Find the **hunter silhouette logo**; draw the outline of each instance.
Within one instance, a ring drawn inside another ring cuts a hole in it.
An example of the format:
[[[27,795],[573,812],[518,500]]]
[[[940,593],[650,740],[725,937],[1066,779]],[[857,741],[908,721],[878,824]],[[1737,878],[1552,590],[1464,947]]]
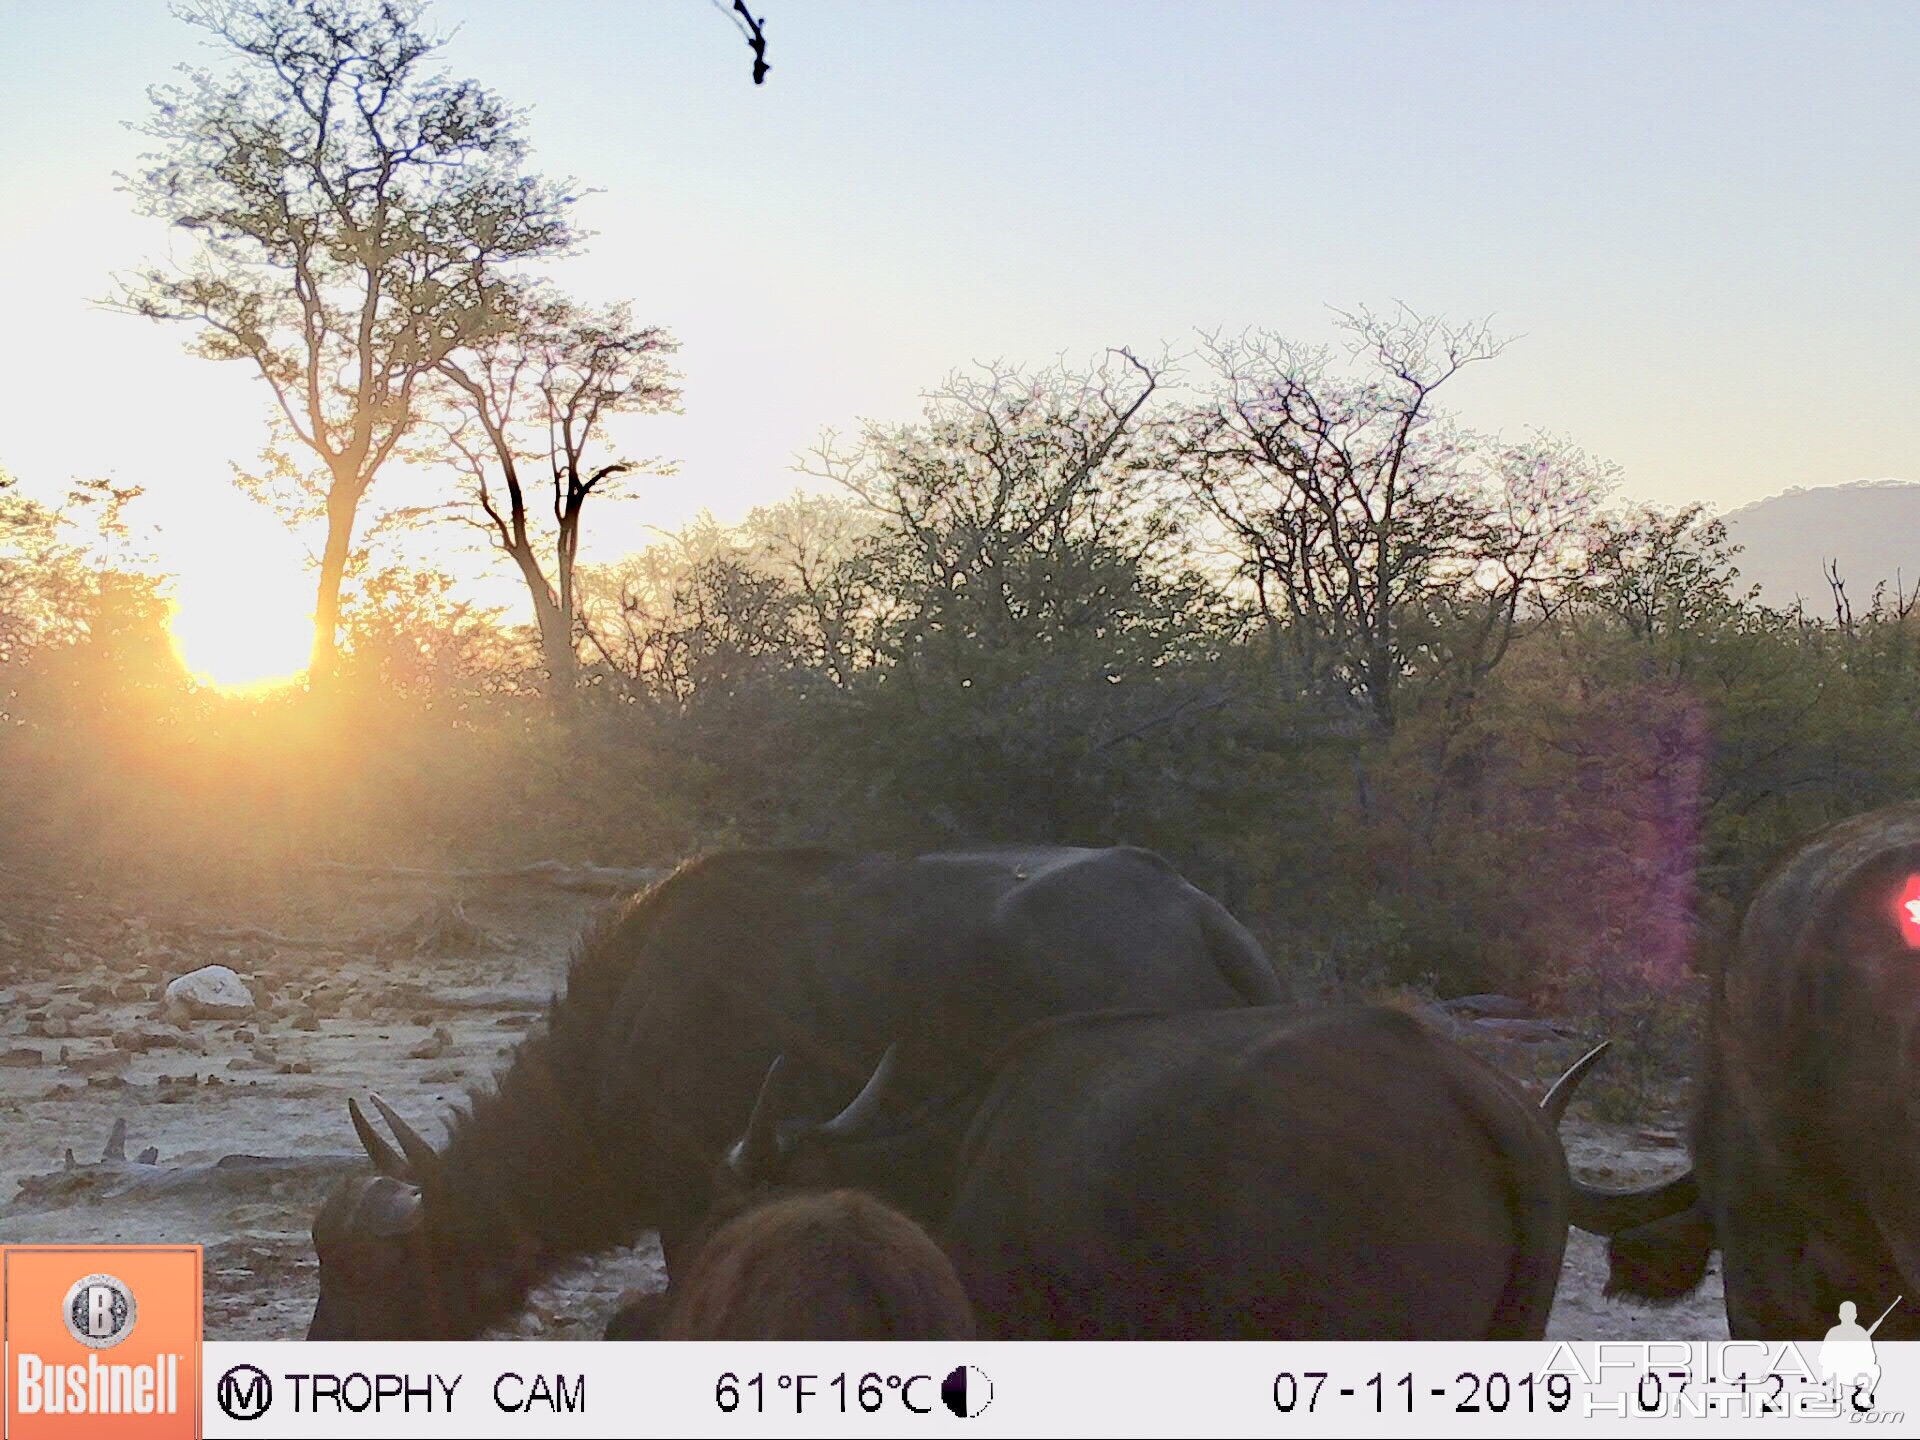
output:
[[[1819,1363],[1823,1379],[1850,1388],[1855,1396],[1864,1397],[1869,1408],[1881,1374],[1872,1336],[1905,1296],[1896,1298],[1870,1327],[1863,1328],[1857,1324],[1857,1308],[1853,1301],[1842,1302],[1838,1312],[1839,1323],[1827,1332],[1820,1351]]]
[[[199,1433],[202,1256],[198,1246],[24,1247],[0,1250],[7,1345],[6,1437],[15,1440],[185,1440]]]

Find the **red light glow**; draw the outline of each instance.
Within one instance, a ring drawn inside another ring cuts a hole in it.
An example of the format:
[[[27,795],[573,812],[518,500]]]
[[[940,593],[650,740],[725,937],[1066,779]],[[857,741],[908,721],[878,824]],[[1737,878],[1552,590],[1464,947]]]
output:
[[[1920,949],[1920,873],[1908,876],[1894,907],[1896,923],[1903,939],[1909,948]]]

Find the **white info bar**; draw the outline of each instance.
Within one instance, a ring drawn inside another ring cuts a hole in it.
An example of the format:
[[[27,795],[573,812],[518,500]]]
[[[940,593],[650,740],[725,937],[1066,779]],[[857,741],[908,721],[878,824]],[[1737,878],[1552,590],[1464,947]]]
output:
[[[208,1437],[419,1437],[833,1436],[1080,1437],[1541,1434],[1710,1435],[1907,1432],[1920,1422],[1920,1342],[1882,1342],[1871,1355],[1822,1356],[1821,1341],[1475,1343],[579,1343],[209,1343],[206,1347],[204,1422]]]

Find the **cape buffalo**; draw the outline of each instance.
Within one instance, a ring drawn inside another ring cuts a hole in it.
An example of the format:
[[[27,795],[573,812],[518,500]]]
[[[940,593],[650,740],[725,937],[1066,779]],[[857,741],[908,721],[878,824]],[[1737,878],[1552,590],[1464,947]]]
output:
[[[953,1197],[939,1232],[970,1293],[984,1335],[1003,1339],[1244,1338],[1397,1339],[1537,1338],[1544,1333],[1566,1242],[1572,1188],[1555,1126],[1593,1051],[1536,1107],[1510,1082],[1465,1050],[1397,1010],[1370,1006],[1307,1013],[1271,1009],[1082,1015],[1035,1025],[1007,1047],[979,1105],[935,1106],[897,1122],[886,1119],[887,1061],[847,1111],[824,1124],[783,1120],[777,1065],[729,1164],[746,1184],[857,1185],[936,1162],[945,1145],[926,1138],[966,1116],[956,1184],[930,1186]]]
[[[784,1340],[971,1339],[976,1331],[968,1298],[949,1258],[918,1224],[863,1191],[840,1190],[784,1197],[753,1208],[723,1224],[700,1248],[684,1280],[675,1284],[658,1338],[714,1340]]]
[[[892,1035],[915,1034],[898,1067],[899,1092],[909,1099],[952,1092],[1022,1025],[1045,1016],[1126,1003],[1180,1009],[1283,1002],[1287,993],[1249,932],[1157,856],[1138,849],[1011,848],[894,860],[817,851],[733,852],[692,863],[630,902],[586,937],[542,1031],[526,1040],[491,1088],[474,1094],[439,1151],[376,1098],[397,1150],[353,1104],[352,1121],[377,1173],[341,1184],[313,1224],[322,1280],[309,1338],[463,1338],[515,1309],[535,1280],[566,1259],[628,1242],[648,1226],[658,1229],[671,1272],[708,1211],[714,1162],[743,1127],[769,1061],[786,1052],[803,1072],[794,1114],[830,1115],[857,1089]]]
[[[1820,834],[1777,866],[1748,907],[1712,994],[1707,1054],[1693,1111],[1693,1171],[1639,1197],[1638,1227],[1614,1226],[1609,1292],[1672,1300],[1700,1283],[1713,1248],[1722,1250],[1728,1323],[1735,1338],[1809,1339],[1824,1335],[1845,1300],[1876,1314],[1898,1296],[1920,1294],[1920,919],[1920,804],[1905,804],[1854,818]],[[1887,1319],[1880,1338],[1920,1339],[1920,1310],[1902,1305]]]

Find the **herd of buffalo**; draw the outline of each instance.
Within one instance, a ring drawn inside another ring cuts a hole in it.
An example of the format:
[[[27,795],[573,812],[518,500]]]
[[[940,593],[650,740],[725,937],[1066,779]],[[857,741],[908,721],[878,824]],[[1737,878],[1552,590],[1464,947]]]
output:
[[[1248,930],[1158,856],[1138,849],[1008,848],[892,859],[814,850],[728,852],[691,863],[624,905],[586,936],[545,1025],[456,1117],[438,1149],[375,1096],[392,1140],[349,1106],[373,1172],[338,1185],[314,1220],[321,1287],[310,1339],[466,1339],[517,1310],[533,1286],[561,1264],[659,1232],[670,1287],[611,1318],[609,1336],[1114,1338],[1525,1339],[1544,1334],[1571,1225],[1611,1237],[1610,1293],[1672,1300],[1697,1286],[1720,1250],[1733,1336],[1806,1340],[1824,1333],[1843,1299],[1877,1311],[1920,1284],[1914,1065],[1920,977],[1920,803],[1857,818],[1819,836],[1781,863],[1752,901],[1715,983],[1692,1136],[1693,1169],[1644,1191],[1597,1191],[1571,1176],[1556,1127],[1595,1050],[1539,1100],[1421,1020],[1387,1007],[1301,1007]],[[1918,1321],[1895,1312],[1887,1338],[1920,1336]]]

